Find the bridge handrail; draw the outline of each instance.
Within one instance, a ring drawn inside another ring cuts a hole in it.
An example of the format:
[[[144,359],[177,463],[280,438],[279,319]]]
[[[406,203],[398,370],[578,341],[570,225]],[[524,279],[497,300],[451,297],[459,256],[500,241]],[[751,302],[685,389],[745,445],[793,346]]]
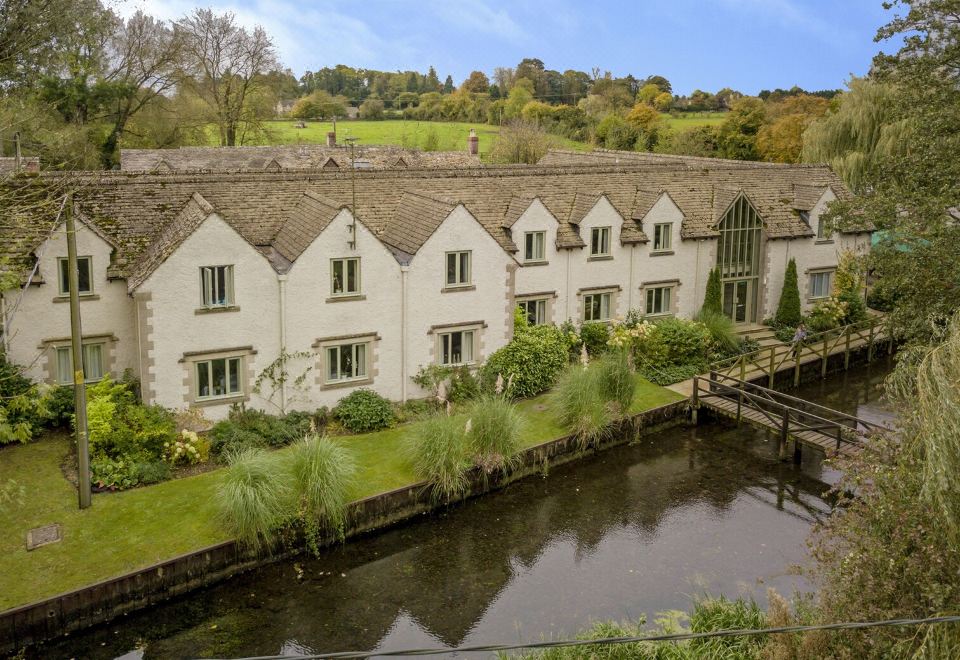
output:
[[[808,335],[803,342],[805,346],[825,339],[842,336],[849,332],[863,331],[882,324],[882,316],[870,316],[865,319],[845,326]],[[755,361],[762,355],[769,358],[771,350],[775,351],[780,348],[786,348],[789,352],[793,347],[789,344],[784,343],[779,346],[773,346],[763,347],[754,351],[716,361],[710,365],[710,370],[714,371],[737,365],[742,360],[752,361],[759,366]]]
[[[798,413],[810,421],[817,421],[825,424],[827,428],[836,428],[839,432],[835,438],[838,443],[845,443],[857,446],[863,443],[859,437],[853,439],[844,434],[844,430],[852,432],[857,436],[862,436],[862,433],[858,427],[847,426],[836,420],[827,419],[801,409],[794,408],[784,403],[769,399],[764,399],[748,391],[720,381],[708,380],[708,385],[716,385],[751,401],[776,405],[788,412]],[[694,381],[697,400],[713,396],[727,398],[723,394],[707,390],[708,394],[704,397],[700,392],[700,383],[704,378],[696,377]],[[792,415],[792,423],[801,429],[816,432],[826,435],[821,428],[811,426]],[[884,427],[841,413],[839,414],[855,420],[865,426],[889,430]],[[763,409],[758,407],[757,410],[769,417]],[[831,409],[825,409],[832,413],[840,413]]]
[[[710,371],[710,382],[726,385],[725,383],[720,383],[717,378],[733,381],[739,385],[749,387],[771,395],[771,400],[778,398],[784,399],[851,421],[868,428],[874,428],[887,432],[892,432],[892,429],[884,425],[868,421],[846,413],[775,390],[735,378],[735,377]],[[799,412],[806,412],[798,407]],[[732,389],[740,389],[735,387]]]

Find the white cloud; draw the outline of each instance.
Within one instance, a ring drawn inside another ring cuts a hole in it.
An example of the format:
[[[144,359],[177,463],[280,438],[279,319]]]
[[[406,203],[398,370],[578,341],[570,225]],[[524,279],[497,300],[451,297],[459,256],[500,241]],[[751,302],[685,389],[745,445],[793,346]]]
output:
[[[732,9],[748,14],[755,18],[763,16],[784,26],[797,27],[807,32],[815,35],[829,42],[837,42],[850,36],[839,27],[824,20],[808,7],[801,8],[792,0],[719,0],[720,4]]]
[[[505,9],[495,9],[482,0],[460,0],[453,2],[446,0],[439,0],[431,3],[421,3],[422,7],[426,4],[436,17],[449,25],[467,32],[477,32],[487,34],[507,41],[518,42],[528,38],[527,33],[519,26]]]

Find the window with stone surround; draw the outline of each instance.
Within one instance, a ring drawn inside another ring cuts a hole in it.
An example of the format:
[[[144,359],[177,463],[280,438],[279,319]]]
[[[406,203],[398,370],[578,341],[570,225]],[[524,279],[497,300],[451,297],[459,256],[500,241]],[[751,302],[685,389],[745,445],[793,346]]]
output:
[[[645,312],[646,316],[665,315],[672,313],[673,286],[658,286],[645,289]]]
[[[583,294],[583,322],[589,322],[606,321],[611,318],[611,313],[613,296],[613,292],[598,292],[598,293]]]
[[[468,286],[471,284],[471,269],[472,251],[456,251],[446,253],[446,272],[445,285],[449,288]]]
[[[672,249],[672,223],[658,223],[654,225],[654,229],[653,252],[659,252],[668,251]]]
[[[610,241],[611,227],[595,227],[591,231],[590,256],[606,256],[610,254]]]
[[[197,400],[208,400],[240,396],[243,392],[241,383],[242,357],[226,357],[197,361],[194,365],[196,384],[195,392]]]
[[[234,273],[232,265],[221,265],[219,266],[205,266],[200,268],[201,298],[201,303],[204,308],[221,307],[228,307],[234,304]]]
[[[476,330],[456,330],[438,333],[438,363],[447,366],[469,365],[475,363],[476,345]]]
[[[82,342],[82,354],[84,377],[84,382],[98,382],[104,375],[104,348],[105,342]],[[56,383],[63,385],[73,385],[73,371],[72,346],[56,346]]]
[[[538,299],[532,299],[520,300],[517,304],[523,311],[530,325],[542,325],[547,323],[547,298],[540,298]]]
[[[360,293],[361,281],[361,265],[359,256],[352,258],[345,258],[331,259],[331,296],[341,296],[356,295]]]
[[[524,262],[541,262],[545,260],[545,243],[546,231],[536,231],[534,232],[526,232],[524,236]]]
[[[369,342],[346,343],[325,347],[326,362],[324,374],[326,383],[342,383],[368,379],[368,368],[367,361]]]
[[[833,270],[814,271],[809,273],[809,299],[817,299],[829,297],[831,290]]]

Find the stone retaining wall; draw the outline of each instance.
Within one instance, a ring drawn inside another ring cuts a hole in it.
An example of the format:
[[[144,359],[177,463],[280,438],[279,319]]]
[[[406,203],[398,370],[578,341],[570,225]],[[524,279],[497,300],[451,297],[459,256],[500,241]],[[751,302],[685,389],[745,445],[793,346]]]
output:
[[[119,615],[146,607],[197,588],[214,584],[241,572],[294,555],[296,551],[283,551],[257,557],[232,540],[201,549],[89,586],[0,613],[0,653],[11,653],[20,648],[111,620]],[[346,539],[392,526],[448,504],[435,500],[427,483],[420,483],[353,502],[348,506]],[[507,483],[580,458],[584,455],[575,437],[567,436],[531,447],[521,452],[521,466],[505,480],[495,475],[488,478],[476,468],[469,473],[469,487],[462,500],[502,488]],[[644,434],[684,421],[689,402],[683,400],[640,413],[618,423],[612,434],[590,453],[634,441]],[[339,542],[332,532],[320,545],[329,545]]]

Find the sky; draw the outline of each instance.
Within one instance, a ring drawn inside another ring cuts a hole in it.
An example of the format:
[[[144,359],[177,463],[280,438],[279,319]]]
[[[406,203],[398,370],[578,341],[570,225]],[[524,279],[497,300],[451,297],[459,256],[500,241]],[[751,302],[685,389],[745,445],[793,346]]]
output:
[[[872,41],[877,29],[893,16],[877,0],[551,0],[362,0],[113,0],[109,3],[123,16],[140,9],[169,21],[180,17],[199,4],[234,13],[241,25],[261,25],[273,36],[281,61],[299,77],[304,72],[338,64],[382,70],[415,70],[423,72],[432,64],[442,79],[451,74],[457,86],[475,69],[491,75],[496,66],[514,66],[524,57],[540,58],[549,69],[608,70],[616,77],[630,73],[639,78],[657,74],[670,79],[675,93],[686,94],[697,88],[712,92],[727,86],[748,94],[796,85],[809,90],[841,88],[851,75],[864,76],[881,45]]]

